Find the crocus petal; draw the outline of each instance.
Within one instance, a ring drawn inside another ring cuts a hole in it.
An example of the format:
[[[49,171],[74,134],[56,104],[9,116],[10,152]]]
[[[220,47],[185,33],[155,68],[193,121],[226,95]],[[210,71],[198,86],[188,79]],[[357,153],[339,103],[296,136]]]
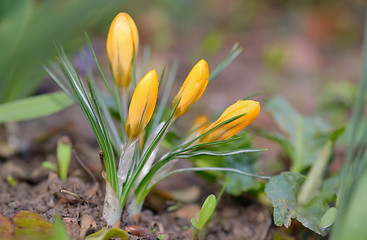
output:
[[[192,104],[199,100],[206,88],[208,83],[209,74],[209,70],[208,65],[206,61],[202,59],[193,67],[183,84],[180,90],[173,100],[172,106],[174,107],[179,100],[179,103],[174,116],[178,117],[186,113],[190,108]]]
[[[130,105],[127,119],[125,125],[126,134],[130,139],[134,139],[138,137],[142,132],[146,126],[149,122],[153,114],[155,108],[158,92],[158,87],[159,83],[157,74],[155,70],[151,70],[141,79],[137,85],[132,97]]]
[[[215,129],[204,136],[199,141],[203,143],[207,142],[220,141],[225,140],[231,137],[244,128],[254,120],[258,115],[260,111],[260,105],[258,102],[250,100],[240,100],[233,104],[227,108],[222,114],[215,122],[211,124],[205,129],[201,132],[203,133],[207,132],[212,129],[224,122],[238,116],[242,116],[238,118]]]
[[[116,83],[119,87],[125,88],[129,86],[131,82],[132,70],[134,51],[136,56],[138,51],[139,41],[138,30],[132,18],[126,13],[119,13],[114,19],[111,24],[108,35],[107,40],[107,52],[108,56],[111,66],[113,76]]]

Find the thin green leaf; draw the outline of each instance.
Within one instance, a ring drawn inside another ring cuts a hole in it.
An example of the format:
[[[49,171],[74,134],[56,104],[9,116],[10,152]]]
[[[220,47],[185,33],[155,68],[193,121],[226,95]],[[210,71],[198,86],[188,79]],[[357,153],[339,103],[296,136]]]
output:
[[[182,154],[175,155],[175,157],[180,158],[189,158],[197,156],[205,155],[210,156],[227,156],[246,153],[250,153],[264,151],[267,149],[240,149],[242,150],[238,150],[223,152],[204,151],[190,152],[192,153]]]
[[[153,121],[152,129],[154,129],[162,120],[163,113],[167,103],[173,84],[174,81],[177,73],[178,67],[178,62],[176,61],[174,61],[173,65],[167,80],[164,92],[162,97],[158,108],[157,113],[154,118],[154,123]]]
[[[120,147],[122,144],[121,139],[118,133],[119,132],[116,127],[112,118],[111,114],[106,105],[104,101],[104,99],[101,92],[100,91],[96,86],[96,82],[91,68],[86,58],[86,54],[83,51],[82,58],[85,66],[92,86],[95,92],[96,97],[98,100],[99,107],[100,107],[103,113],[104,119],[105,117],[107,127],[109,132],[113,138],[112,140],[114,148],[118,156],[119,154],[120,156]]]
[[[132,68],[132,91],[134,92],[138,82],[137,80],[136,67],[136,60],[135,49],[133,52]]]
[[[138,165],[137,170],[133,176],[127,181],[127,187],[124,191],[125,197],[126,198],[122,200],[123,204],[126,199],[127,195],[133,184],[138,177],[145,164],[148,160],[153,151],[159,143],[166,132],[171,123],[171,121],[178,106],[179,102],[178,100],[178,102],[173,109],[169,117],[162,128],[154,139],[152,143],[147,149],[143,155]],[[143,178],[142,182],[138,185],[136,192],[138,192],[142,190],[142,188],[146,187],[147,182],[145,181],[144,183],[144,179],[151,179],[152,175],[150,170],[147,175]],[[138,202],[139,205],[142,199],[137,198]]]
[[[235,44],[234,44],[231,50],[224,60],[213,70],[209,77],[209,82],[213,81],[233,60],[241,53],[243,49],[239,47],[238,43],[237,43]]]
[[[122,112],[122,106],[121,108],[120,98],[117,86],[116,86],[115,82],[113,82],[114,86],[114,91],[112,91],[111,87],[107,80],[106,79],[100,66],[94,50],[90,40],[87,34],[88,33],[85,33],[86,39],[91,53],[95,63],[102,78],[105,84],[114,100],[117,107],[118,112],[120,117],[121,122],[122,120],[122,124],[124,127],[124,120]]]
[[[142,69],[142,73],[144,73],[148,72],[148,66],[150,58],[150,47],[148,46],[144,46],[143,55]],[[143,77],[142,75],[141,78]]]
[[[364,139],[367,131],[366,101],[367,81],[367,14],[364,23],[363,61],[362,77],[358,88],[359,90],[355,103],[352,117],[348,125],[346,133],[347,137],[348,145],[343,168],[341,172],[341,186],[338,193],[337,205],[338,209],[337,218],[331,236],[331,240],[352,239],[365,239],[367,228],[361,224],[367,216],[366,208],[361,205],[366,198],[366,193],[365,188],[367,181],[367,173],[366,169],[367,155],[367,141]],[[358,137],[362,131],[363,138]],[[365,132],[363,133],[363,128]]]
[[[201,134],[192,140],[188,142],[183,143],[183,144],[178,146],[172,150],[171,149],[171,154],[175,154],[177,150],[178,151],[181,151],[197,141],[199,139],[205,136],[216,129],[239,118],[245,115],[247,113],[236,116],[221,123],[209,130],[202,134]]]

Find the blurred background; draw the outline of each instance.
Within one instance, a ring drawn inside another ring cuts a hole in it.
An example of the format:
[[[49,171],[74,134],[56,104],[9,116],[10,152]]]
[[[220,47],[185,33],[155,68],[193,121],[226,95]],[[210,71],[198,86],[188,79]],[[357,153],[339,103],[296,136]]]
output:
[[[196,116],[203,114],[213,117],[238,100],[257,93],[253,98],[261,103],[261,111],[258,117],[246,130],[253,134],[253,148],[268,148],[262,154],[258,165],[257,155],[248,159],[244,157],[223,162],[235,168],[262,174],[273,175],[292,168],[292,160],[277,142],[264,138],[263,130],[285,138],[292,147],[296,142],[279,122],[299,134],[304,155],[315,152],[310,151],[311,147],[322,148],[318,144],[313,137],[345,126],[350,116],[362,70],[362,39],[365,15],[365,0],[312,0],[306,1],[284,0],[137,0],[0,0],[0,104],[7,103],[33,95],[38,95],[61,90],[46,74],[42,65],[55,60],[57,55],[55,43],[60,43],[80,72],[84,73],[81,51],[89,51],[84,33],[88,33],[104,72],[111,81],[111,76],[106,51],[106,39],[110,24],[116,14],[122,11],[130,14],[138,27],[140,38],[137,72],[139,78],[144,75],[142,65],[144,52],[150,51],[150,61],[146,70],[156,69],[159,75],[165,65],[169,71],[174,61],[180,62],[171,98],[175,96],[190,70],[200,59],[205,58],[211,71],[223,60],[236,42],[244,50],[207,88],[201,99],[193,105],[188,113],[179,119],[174,127],[183,133],[190,128]],[[101,165],[98,156],[98,145],[88,123],[76,105],[55,114],[37,119],[0,125],[0,163],[5,163],[0,169],[0,176],[6,176],[10,165],[17,170],[24,163],[37,170],[45,159],[53,159],[58,139],[64,135],[69,136],[81,157],[96,174],[100,175]],[[327,171],[331,175],[341,169],[346,147],[346,139],[341,137],[336,148],[335,159]],[[256,191],[260,189],[256,181],[233,178],[231,194],[238,195],[249,189]],[[182,188],[190,183],[194,175],[175,175],[175,181],[165,181],[160,184],[175,185],[171,189]],[[293,126],[300,115],[311,116],[303,119],[306,126],[300,131]],[[271,102],[274,96],[281,96],[291,104],[285,108],[286,101]],[[278,124],[269,115],[282,115]],[[244,134],[246,141],[251,142],[251,134]],[[16,145],[15,151],[9,151],[10,144]],[[320,122],[325,123],[325,128],[318,127]],[[243,229],[243,222],[239,221],[239,229]],[[336,190],[326,185],[330,192]]]
[[[270,96],[282,95],[300,112],[307,115],[321,114],[337,127],[343,125],[348,115],[361,70],[361,47],[364,12],[364,0],[310,1],[230,0],[226,1],[214,0],[103,1],[93,0],[26,0],[22,1],[2,0],[0,4],[0,102],[4,103],[34,94],[39,94],[59,89],[46,75],[41,65],[56,57],[55,41],[60,42],[70,56],[74,57],[77,65],[79,51],[87,47],[84,31],[89,35],[105,72],[109,77],[109,66],[105,50],[105,42],[110,23],[116,14],[121,11],[128,12],[136,22],[139,30],[141,44],[138,61],[142,62],[142,56],[145,46],[149,46],[151,50],[149,69],[156,69],[159,73],[165,64],[169,68],[174,59],[180,62],[177,80],[171,98],[175,95],[193,65],[202,58],[207,59],[210,69],[214,69],[224,58],[234,43],[238,43],[244,50],[215,81],[210,84],[202,98],[178,123],[178,128],[190,128],[187,123],[197,115],[202,113],[213,116],[238,100],[254,93],[259,93],[255,98],[263,104]],[[46,117],[32,123],[43,127],[57,123],[64,124],[70,122],[73,130],[91,136],[89,126],[85,123],[77,109],[73,107],[60,113],[63,117]],[[253,123],[254,127],[271,129],[276,127],[263,109],[258,119]],[[255,139],[255,146],[272,149],[272,145],[263,139]],[[143,74],[138,66],[138,77]]]

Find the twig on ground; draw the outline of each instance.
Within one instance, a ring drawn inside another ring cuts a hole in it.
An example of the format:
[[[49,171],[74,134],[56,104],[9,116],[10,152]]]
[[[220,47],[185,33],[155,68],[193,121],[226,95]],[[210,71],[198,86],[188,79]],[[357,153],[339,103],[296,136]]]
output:
[[[60,193],[72,196],[78,200],[84,200],[83,198],[76,194],[67,190],[63,189],[62,190],[61,188]]]

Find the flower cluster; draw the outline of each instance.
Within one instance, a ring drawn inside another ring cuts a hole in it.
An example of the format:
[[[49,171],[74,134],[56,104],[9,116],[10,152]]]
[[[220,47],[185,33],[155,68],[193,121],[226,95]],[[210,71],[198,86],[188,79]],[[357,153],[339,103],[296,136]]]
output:
[[[139,40],[137,28],[131,17],[126,13],[120,13],[114,18],[109,31],[107,41],[107,51],[114,79],[118,86],[124,88],[128,88],[131,83],[132,75],[133,61],[134,57],[137,53]],[[136,87],[132,97],[126,122],[125,129],[128,137],[133,140],[140,136],[150,120],[153,114],[156,103],[158,92],[158,77],[155,70],[150,70],[140,81]],[[241,130],[249,124],[256,118],[260,111],[260,103],[250,100],[240,100],[227,108],[217,120],[202,130],[203,137],[199,141],[203,143],[209,142],[226,140]],[[179,117],[188,112],[192,104],[198,101],[204,92],[209,82],[209,69],[206,61],[202,59],[191,70],[172,103],[172,109],[177,105],[174,115],[175,118]],[[237,116],[241,116],[231,122],[218,127],[220,124]]]
[[[202,147],[209,145],[213,142],[221,144],[252,122],[259,115],[260,107],[258,102],[250,100],[240,100],[227,108],[217,120],[210,123],[208,118],[202,116],[195,124],[195,131],[177,143],[166,153],[161,156],[157,155],[160,145],[173,123],[180,117],[189,111],[192,105],[200,99],[211,79],[215,78],[240,52],[239,47],[234,47],[226,59],[210,74],[208,64],[203,58],[192,68],[172,102],[169,116],[163,114],[166,107],[170,90],[168,82],[173,83],[175,74],[172,66],[162,98],[158,100],[159,79],[163,79],[163,72],[160,78],[155,70],[149,71],[137,82],[135,72],[136,58],[139,47],[139,37],[137,28],[131,17],[126,13],[120,13],[113,19],[107,38],[107,52],[114,82],[110,83],[106,80],[96,57],[91,43],[87,37],[91,52],[100,74],[110,94],[110,99],[113,103],[118,116],[112,114],[107,104],[105,95],[100,90],[93,77],[86,76],[84,81],[60,47],[59,66],[52,65],[54,72],[46,69],[55,82],[79,105],[90,124],[102,151],[100,157],[104,161],[106,180],[106,195],[103,213],[110,227],[117,222],[125,205],[130,214],[138,213],[146,196],[155,184],[166,177],[179,172],[170,169],[175,160],[201,155],[221,156],[260,151],[256,149],[239,149],[222,152],[206,151],[201,151]],[[231,171],[244,175],[248,174],[237,169],[223,168],[214,168],[208,170]],[[209,169],[195,168],[194,171],[206,171]],[[132,89],[132,97],[128,104],[128,97]],[[180,172],[193,170],[180,168]],[[120,157],[116,167],[116,156]]]

